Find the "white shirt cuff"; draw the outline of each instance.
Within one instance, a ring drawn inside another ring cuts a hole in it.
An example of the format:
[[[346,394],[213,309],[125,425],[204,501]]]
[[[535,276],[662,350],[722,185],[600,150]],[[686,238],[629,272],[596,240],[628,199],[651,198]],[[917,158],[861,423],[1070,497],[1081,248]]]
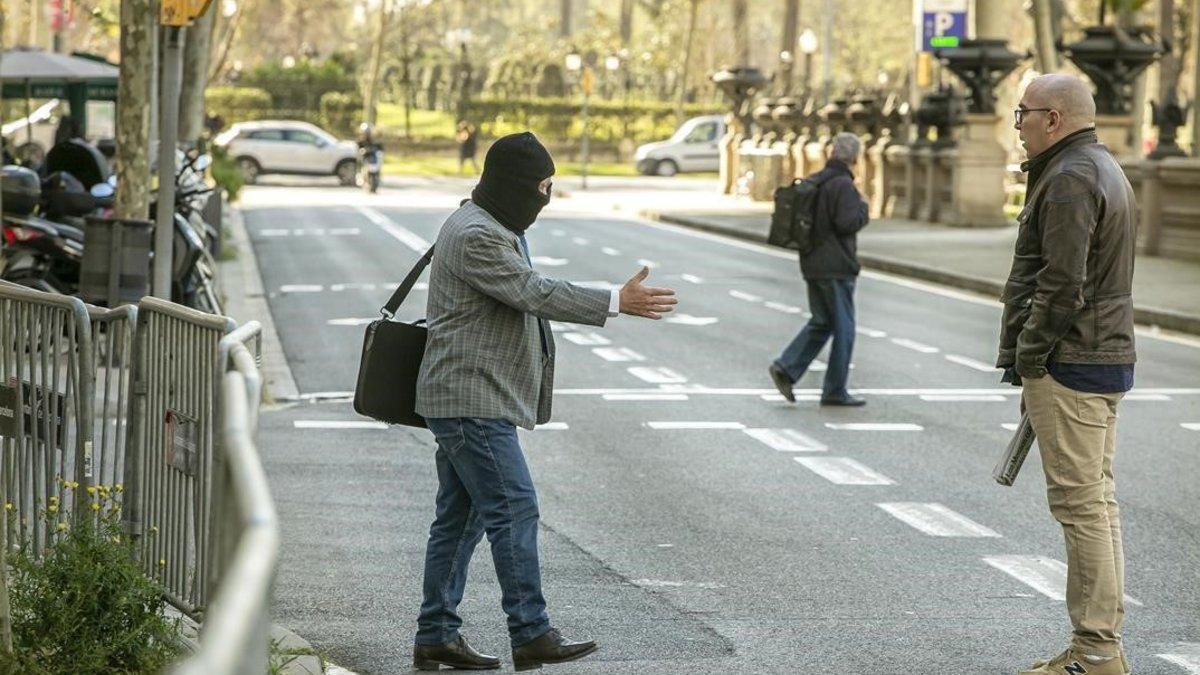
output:
[[[615,317],[619,315],[620,298],[618,289],[610,290],[610,299],[608,311],[608,317]]]

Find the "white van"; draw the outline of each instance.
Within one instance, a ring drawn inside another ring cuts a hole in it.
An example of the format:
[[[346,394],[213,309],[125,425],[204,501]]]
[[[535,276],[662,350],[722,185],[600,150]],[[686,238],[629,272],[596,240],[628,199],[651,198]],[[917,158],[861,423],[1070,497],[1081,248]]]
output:
[[[711,115],[692,118],[684,122],[668,140],[646,144],[637,148],[635,155],[636,166],[639,173],[647,175],[672,176],[680,172],[700,172],[717,171],[719,167],[719,144],[726,131],[723,116]]]

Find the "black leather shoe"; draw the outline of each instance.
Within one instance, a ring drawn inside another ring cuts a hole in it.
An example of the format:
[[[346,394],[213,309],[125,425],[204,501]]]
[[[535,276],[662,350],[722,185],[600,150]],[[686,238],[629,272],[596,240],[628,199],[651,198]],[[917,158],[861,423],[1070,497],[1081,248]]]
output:
[[[482,654],[473,649],[461,634],[455,641],[439,645],[426,645],[416,644],[414,650],[414,669],[420,671],[438,671],[442,665],[455,669],[475,670],[498,669],[501,664],[497,657]]]
[[[564,663],[581,658],[596,651],[599,647],[594,641],[570,642],[563,638],[557,629],[552,628],[547,632],[530,642],[513,649],[514,670],[519,671],[538,669],[544,664]]]
[[[796,400],[793,391],[793,384],[790,378],[785,371],[773,362],[769,367],[769,374],[775,386],[780,393],[788,402],[795,403]]]
[[[861,398],[857,398],[849,395],[842,398],[822,398],[819,405],[823,406],[846,407],[860,407],[866,405],[866,401]]]

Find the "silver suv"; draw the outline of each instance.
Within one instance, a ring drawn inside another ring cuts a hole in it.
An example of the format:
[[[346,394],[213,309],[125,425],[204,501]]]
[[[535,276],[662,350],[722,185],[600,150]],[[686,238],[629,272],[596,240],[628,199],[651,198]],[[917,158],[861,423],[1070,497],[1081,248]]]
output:
[[[253,184],[261,174],[324,175],[335,175],[343,186],[355,185],[357,164],[357,148],[354,142],[340,140],[313,124],[293,121],[256,121],[235,124],[213,140],[216,145],[225,149],[238,165],[245,183]]]

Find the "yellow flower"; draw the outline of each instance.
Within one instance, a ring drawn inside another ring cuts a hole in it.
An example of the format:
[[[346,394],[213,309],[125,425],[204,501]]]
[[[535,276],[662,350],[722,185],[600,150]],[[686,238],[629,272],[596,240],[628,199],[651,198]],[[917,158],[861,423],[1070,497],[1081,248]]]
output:
[[[157,526],[151,526],[149,529],[150,534],[154,534],[158,533],[159,529]]]
[[[52,514],[57,512],[58,508],[56,504],[52,504],[47,507],[47,512]]]
[[[119,483],[115,485],[115,491],[118,492],[122,492],[123,490],[123,484]]]
[[[65,522],[60,522],[57,526],[57,530],[60,532],[64,532],[66,531],[68,526]]]
[[[98,503],[92,503],[91,506],[91,510],[94,511],[99,511],[101,507]]]
[[[166,564],[166,560],[164,559],[160,559],[158,562],[158,563],[160,567],[165,567]]]
[[[49,498],[49,503],[53,505],[53,504],[57,504],[59,501],[58,497],[53,496]]]
[[[98,489],[94,486],[89,486],[87,489],[87,493],[90,495],[95,495]]]
[[[15,508],[14,504],[8,501],[5,505],[5,510],[9,511],[13,511]]]
[[[118,543],[119,545],[120,541],[121,541],[119,536],[115,536],[110,539],[115,543]]]

